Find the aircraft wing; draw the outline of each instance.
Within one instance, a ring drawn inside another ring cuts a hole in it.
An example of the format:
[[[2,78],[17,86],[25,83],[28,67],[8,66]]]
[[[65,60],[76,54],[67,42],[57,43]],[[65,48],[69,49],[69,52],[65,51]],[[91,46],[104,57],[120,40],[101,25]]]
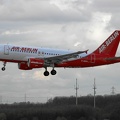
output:
[[[88,50],[84,51],[80,51],[68,54],[67,54],[56,56],[45,58],[44,59],[46,63],[56,63],[56,64],[61,62],[65,60],[67,60],[71,58],[76,58],[79,54],[86,53],[86,55]]]

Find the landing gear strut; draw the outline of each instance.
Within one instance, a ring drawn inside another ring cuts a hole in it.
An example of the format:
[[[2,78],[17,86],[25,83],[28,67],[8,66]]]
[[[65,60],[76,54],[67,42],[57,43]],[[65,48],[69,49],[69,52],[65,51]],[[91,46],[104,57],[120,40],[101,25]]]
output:
[[[0,69],[3,71],[5,71],[6,62],[3,62],[3,67]]]

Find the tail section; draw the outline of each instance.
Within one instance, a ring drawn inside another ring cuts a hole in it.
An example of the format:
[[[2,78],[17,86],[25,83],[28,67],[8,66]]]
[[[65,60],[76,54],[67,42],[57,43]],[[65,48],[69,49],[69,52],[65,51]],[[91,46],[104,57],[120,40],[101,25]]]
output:
[[[93,53],[94,54],[105,54],[111,56],[109,57],[114,57],[116,53],[120,40],[120,31],[117,30],[115,31],[101,44]]]

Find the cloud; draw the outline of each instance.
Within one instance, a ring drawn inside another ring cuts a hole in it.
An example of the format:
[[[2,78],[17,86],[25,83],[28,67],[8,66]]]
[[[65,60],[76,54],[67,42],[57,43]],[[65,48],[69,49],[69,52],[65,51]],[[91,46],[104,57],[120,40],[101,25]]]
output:
[[[96,0],[94,0],[93,4],[93,8],[96,10],[100,11],[101,12],[111,13],[115,13],[118,12],[120,1],[118,0],[113,0],[115,1],[109,0],[105,0],[107,1],[101,0],[94,1]]]
[[[33,77],[31,77],[35,80],[47,80],[47,81],[51,79],[50,76],[46,77],[43,75],[44,71],[42,70],[38,71],[36,71],[33,73]]]
[[[77,42],[73,45],[76,47],[80,45],[82,43],[78,42]]]
[[[32,31],[24,31],[16,30],[12,30],[10,31],[6,31],[0,34],[3,35],[15,35],[28,34],[36,34],[42,32],[42,31],[37,30],[39,31],[30,30]]]
[[[109,34],[111,33],[108,34],[107,33],[108,30],[107,29],[108,25],[109,27],[109,23],[111,19],[111,16],[113,15],[106,13],[95,12],[93,15],[93,17],[91,23],[90,22],[89,27],[87,33],[87,37],[89,40],[93,40],[97,42],[99,43],[97,44],[101,44],[101,40],[105,41],[103,40],[105,40],[104,37],[105,39],[104,33],[106,33],[107,35],[111,35]],[[100,40],[97,38],[102,38]],[[111,32],[113,32],[112,30]]]
[[[71,1],[64,0],[58,0],[54,1],[56,0],[51,0],[50,3],[53,4],[54,4],[59,7],[62,11],[67,10],[69,9],[70,11],[70,9],[75,10],[75,9],[80,11],[85,10],[86,10],[87,7],[91,4],[92,4],[92,0],[69,0]]]
[[[29,0],[22,0],[14,1],[16,0],[11,0],[11,2],[7,1],[3,1],[1,5],[0,3],[0,21],[36,21],[53,22],[60,22],[67,21],[65,22],[74,21],[84,21],[88,19],[88,17],[87,16],[83,16],[83,13],[73,9],[67,9],[63,11],[62,11],[58,5],[60,3],[56,4],[58,1],[57,2],[53,1],[52,2],[46,1],[41,1],[37,0],[33,1]],[[72,13],[72,17],[71,15]]]

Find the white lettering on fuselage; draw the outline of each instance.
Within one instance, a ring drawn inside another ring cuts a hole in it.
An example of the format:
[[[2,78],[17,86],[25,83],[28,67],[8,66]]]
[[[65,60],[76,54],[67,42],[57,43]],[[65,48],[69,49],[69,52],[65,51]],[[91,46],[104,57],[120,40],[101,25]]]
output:
[[[111,35],[99,48],[99,53],[103,52],[106,48],[108,46],[112,43],[112,41],[116,39],[119,34],[119,32],[117,31],[115,32],[113,32],[115,33]]]

